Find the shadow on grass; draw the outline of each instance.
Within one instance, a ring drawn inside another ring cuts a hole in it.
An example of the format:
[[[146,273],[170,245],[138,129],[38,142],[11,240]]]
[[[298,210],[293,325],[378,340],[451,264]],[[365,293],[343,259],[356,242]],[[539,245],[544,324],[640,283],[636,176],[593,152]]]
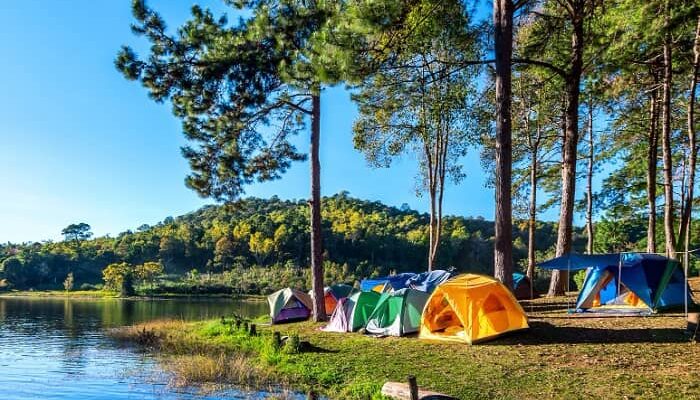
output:
[[[304,341],[300,342],[299,352],[302,353],[339,353],[339,350],[334,350],[328,349],[314,345],[307,341]]]
[[[530,321],[530,329],[519,332],[514,332],[499,339],[484,343],[484,345],[525,345],[564,344],[622,344],[645,343],[688,343],[689,339],[685,334],[683,329],[665,328],[639,328],[619,329],[576,327],[565,327],[557,326],[541,321]]]

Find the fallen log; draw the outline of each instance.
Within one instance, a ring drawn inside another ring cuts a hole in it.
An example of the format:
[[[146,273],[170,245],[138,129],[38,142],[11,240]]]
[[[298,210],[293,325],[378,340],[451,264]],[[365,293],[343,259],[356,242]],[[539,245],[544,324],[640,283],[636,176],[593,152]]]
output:
[[[390,382],[386,382],[383,386],[381,390],[382,395],[395,399],[402,400],[458,400],[457,398],[444,394],[436,392],[420,389],[417,384],[414,377],[409,377],[409,383]]]

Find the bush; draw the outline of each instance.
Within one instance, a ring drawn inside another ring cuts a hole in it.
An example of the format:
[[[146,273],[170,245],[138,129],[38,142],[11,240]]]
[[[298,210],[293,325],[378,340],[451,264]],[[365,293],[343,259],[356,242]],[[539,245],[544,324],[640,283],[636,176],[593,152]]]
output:
[[[585,270],[580,270],[575,273],[572,277],[578,291],[579,290],[580,291],[583,287],[586,275],[586,270],[584,269]]]
[[[79,289],[85,291],[89,291],[98,290],[96,291],[102,290],[104,286],[101,284],[96,284],[84,283],[80,285]]]

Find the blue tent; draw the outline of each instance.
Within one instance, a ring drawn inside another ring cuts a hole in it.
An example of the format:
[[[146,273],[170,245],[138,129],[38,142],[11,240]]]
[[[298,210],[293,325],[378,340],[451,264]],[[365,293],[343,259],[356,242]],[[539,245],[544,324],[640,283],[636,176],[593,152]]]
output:
[[[437,286],[450,279],[451,275],[449,272],[442,270],[435,270],[430,272],[424,272],[416,275],[408,279],[407,283],[408,287],[428,293],[432,293]]]
[[[546,269],[575,270],[588,269],[587,275],[579,294],[576,305],[578,311],[611,309],[615,310],[650,311],[683,305],[686,300],[692,304],[683,272],[677,261],[655,254],[633,253],[589,255],[569,254],[546,261],[537,265]]]
[[[381,293],[390,291],[403,289],[408,287],[408,280],[416,275],[415,273],[399,273],[401,274],[392,275],[370,279],[361,280],[360,287],[362,291],[371,291],[373,290]]]
[[[529,299],[535,295],[535,294],[532,290],[530,279],[524,274],[519,272],[515,272],[512,274],[513,280],[513,293],[516,299],[520,300],[525,299]]]

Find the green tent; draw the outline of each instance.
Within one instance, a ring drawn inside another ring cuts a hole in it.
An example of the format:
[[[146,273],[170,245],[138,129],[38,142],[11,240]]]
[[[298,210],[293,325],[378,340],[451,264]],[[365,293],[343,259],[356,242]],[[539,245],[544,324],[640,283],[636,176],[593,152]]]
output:
[[[370,292],[356,292],[349,297],[340,299],[330,319],[329,324],[322,330],[332,332],[353,332],[365,327],[368,319],[374,310],[380,298],[380,294],[376,292],[372,291]]]
[[[425,292],[406,288],[389,293],[383,293],[380,298],[373,312],[369,318],[366,327],[367,333],[382,335],[401,336],[413,333],[418,332],[420,328],[422,311],[430,295]]]
[[[313,307],[311,298],[305,293],[295,289],[290,288],[286,288],[270,294],[267,299],[270,309],[270,315],[273,323],[289,322],[297,320],[309,319]]]

